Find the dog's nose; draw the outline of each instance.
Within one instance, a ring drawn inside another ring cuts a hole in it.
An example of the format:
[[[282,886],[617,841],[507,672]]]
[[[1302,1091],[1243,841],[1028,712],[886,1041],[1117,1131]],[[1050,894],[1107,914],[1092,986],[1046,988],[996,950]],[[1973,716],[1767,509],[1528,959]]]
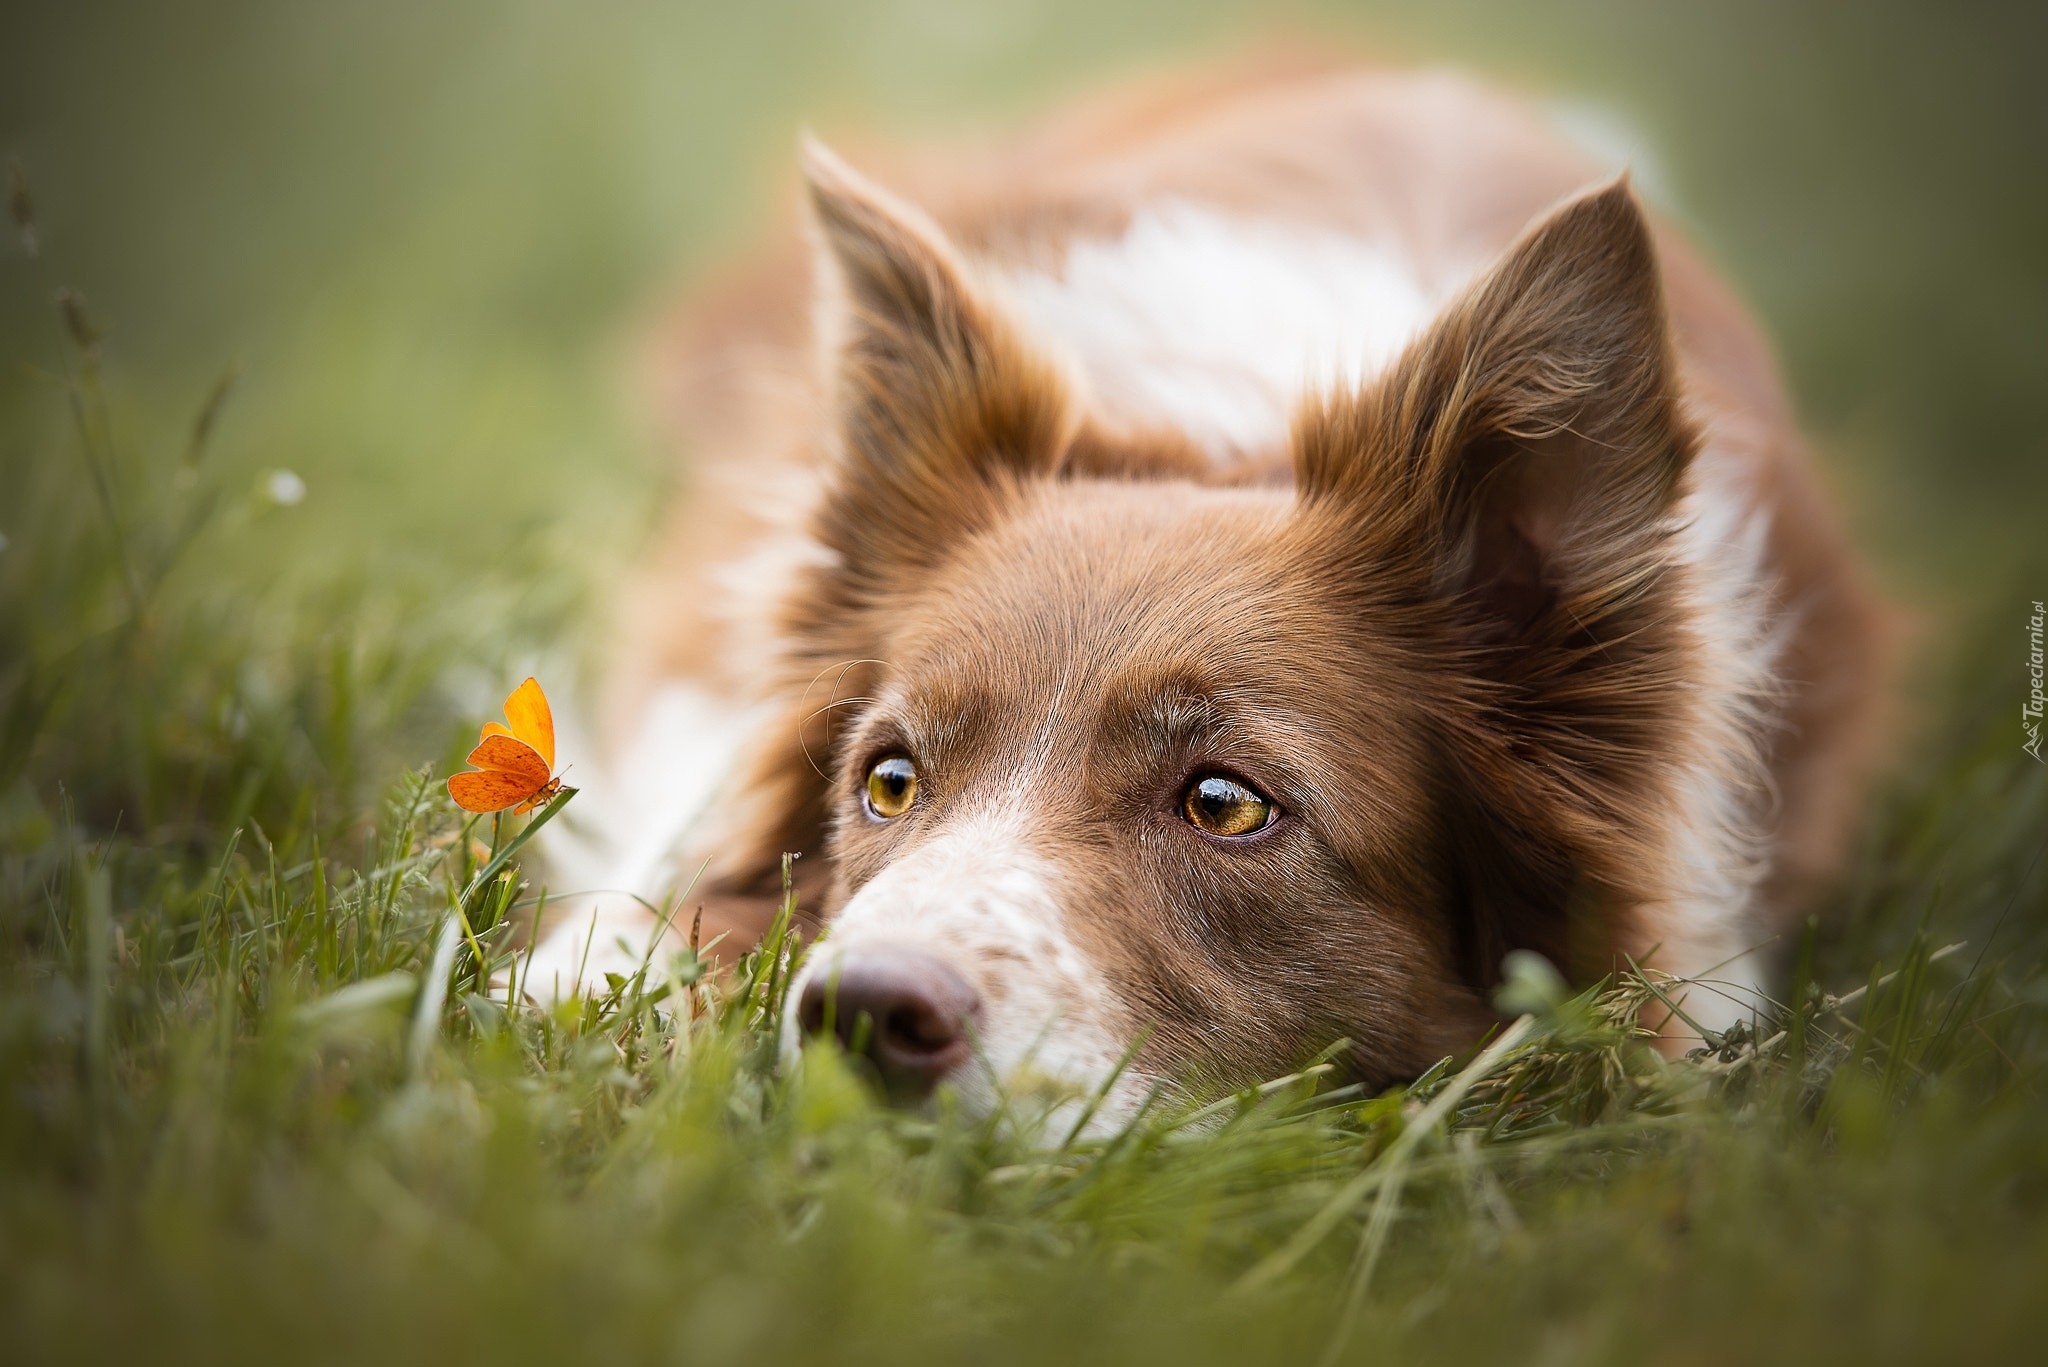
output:
[[[798,1003],[798,1022],[806,1034],[833,1033],[847,1048],[871,1061],[890,1100],[899,1104],[923,1100],[944,1076],[967,1061],[971,1053],[971,1035],[979,1009],[978,993],[960,974],[935,956],[908,949],[847,950],[831,967],[807,980]]]

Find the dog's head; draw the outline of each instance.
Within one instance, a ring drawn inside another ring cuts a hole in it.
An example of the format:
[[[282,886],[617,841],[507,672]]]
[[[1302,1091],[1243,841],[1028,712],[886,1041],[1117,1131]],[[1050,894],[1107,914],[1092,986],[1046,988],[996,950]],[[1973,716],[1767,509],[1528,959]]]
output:
[[[1606,966],[1657,878],[1661,849],[1641,836],[1666,800],[1659,745],[1687,666],[1679,574],[1666,550],[1670,509],[1692,445],[1678,409],[1652,242],[1628,189],[1618,183],[1566,203],[1536,226],[1362,392],[1305,397],[1286,460],[1218,474],[1173,435],[1110,432],[928,219],[817,152],[808,169],[823,258],[835,425],[827,485],[810,526],[818,553],[784,606],[788,704],[740,795],[758,868],[786,849],[821,851],[832,873],[828,932],[797,982],[795,1020],[858,1040],[896,1090],[916,1095],[945,1077],[978,1109],[1032,1077],[1103,1096],[1103,1123],[1129,1112],[1152,1086],[1237,1085],[1277,1074],[1342,1038],[1348,1067],[1369,1083],[1414,1073],[1476,1035],[1504,952],[1528,946],[1567,966]]]

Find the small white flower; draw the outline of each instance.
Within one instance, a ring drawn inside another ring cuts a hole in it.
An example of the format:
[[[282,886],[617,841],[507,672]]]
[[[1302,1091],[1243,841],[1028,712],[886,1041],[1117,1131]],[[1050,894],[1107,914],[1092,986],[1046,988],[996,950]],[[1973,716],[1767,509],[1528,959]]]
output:
[[[286,507],[296,506],[303,501],[307,493],[307,486],[300,476],[288,469],[277,469],[268,476],[265,486],[265,491],[272,502],[279,506]]]

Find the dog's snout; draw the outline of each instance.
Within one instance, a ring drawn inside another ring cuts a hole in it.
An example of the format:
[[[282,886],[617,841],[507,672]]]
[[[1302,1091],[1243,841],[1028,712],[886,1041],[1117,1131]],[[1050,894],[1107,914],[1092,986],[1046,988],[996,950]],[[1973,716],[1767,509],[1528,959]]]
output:
[[[901,1103],[923,1100],[943,1077],[969,1060],[972,1050],[971,1037],[979,1010],[979,996],[963,976],[935,956],[908,949],[845,951],[829,969],[809,977],[798,1000],[798,1021],[805,1034],[833,1033],[849,1049],[872,1063],[890,1100]]]

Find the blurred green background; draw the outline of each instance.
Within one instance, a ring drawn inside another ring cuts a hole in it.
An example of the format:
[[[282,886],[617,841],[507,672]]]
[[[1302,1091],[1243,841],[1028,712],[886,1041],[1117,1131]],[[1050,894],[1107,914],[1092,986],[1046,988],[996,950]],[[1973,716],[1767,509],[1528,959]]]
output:
[[[2027,604],[2046,593],[2043,368],[2048,307],[2048,5],[1595,0],[1345,4],[977,0],[707,5],[521,0],[0,4],[0,145],[32,187],[41,258],[0,239],[0,1334],[19,1361],[1013,1361],[1298,1360],[1325,1335],[1360,1223],[1338,1201],[1417,1102],[1390,1094],[1358,1126],[1337,1111],[1180,1149],[1136,1146],[1021,1183],[1003,1146],[919,1149],[832,1071],[784,1095],[767,1080],[773,1020],[663,1037],[630,1006],[508,1013],[470,996],[485,959],[447,961],[456,826],[423,762],[445,774],[521,665],[589,650],[588,609],[650,528],[670,476],[638,367],[662,309],[775,219],[799,127],[916,137],[1005,124],[1124,74],[1284,39],[1487,73],[1643,148],[1647,185],[1762,311],[1848,515],[1893,593],[1919,607],[1931,700],[1817,952],[1816,977],[1838,990],[1874,979],[1845,1047],[1788,1054],[1671,1115],[1606,1046],[1559,1045],[1560,1077],[1521,1132],[1433,1148],[1357,1339],[1361,1361],[2013,1361],[2038,1342],[2048,1244],[2048,922],[2037,877],[2048,773],[2018,751]],[[1268,1300],[1221,1289],[1324,1210],[1346,1234]],[[230,367],[235,389],[198,461],[187,434]]]
[[[1006,122],[1120,74],[1290,35],[1382,57],[1466,66],[1629,127],[1657,162],[1653,186],[1766,316],[1829,468],[1888,581],[1938,624],[1960,605],[2024,607],[2014,582],[2043,518],[2042,329],[2048,318],[2048,103],[2040,73],[2048,6],[1969,3],[1655,2],[1363,4],[970,0],[722,4],[204,0],[126,5],[10,3],[0,24],[0,149],[20,159],[32,183],[45,261],[0,251],[0,532],[18,540],[27,502],[8,498],[70,457],[50,290],[75,285],[101,330],[118,412],[135,433],[181,432],[219,373],[240,366],[211,461],[246,488],[277,467],[304,477],[306,501],[240,522],[206,547],[207,568],[255,596],[347,581],[469,596],[476,585],[521,580],[536,564],[599,580],[623,561],[648,523],[666,466],[633,377],[637,342],[663,301],[770,221],[799,127],[918,134]]]

